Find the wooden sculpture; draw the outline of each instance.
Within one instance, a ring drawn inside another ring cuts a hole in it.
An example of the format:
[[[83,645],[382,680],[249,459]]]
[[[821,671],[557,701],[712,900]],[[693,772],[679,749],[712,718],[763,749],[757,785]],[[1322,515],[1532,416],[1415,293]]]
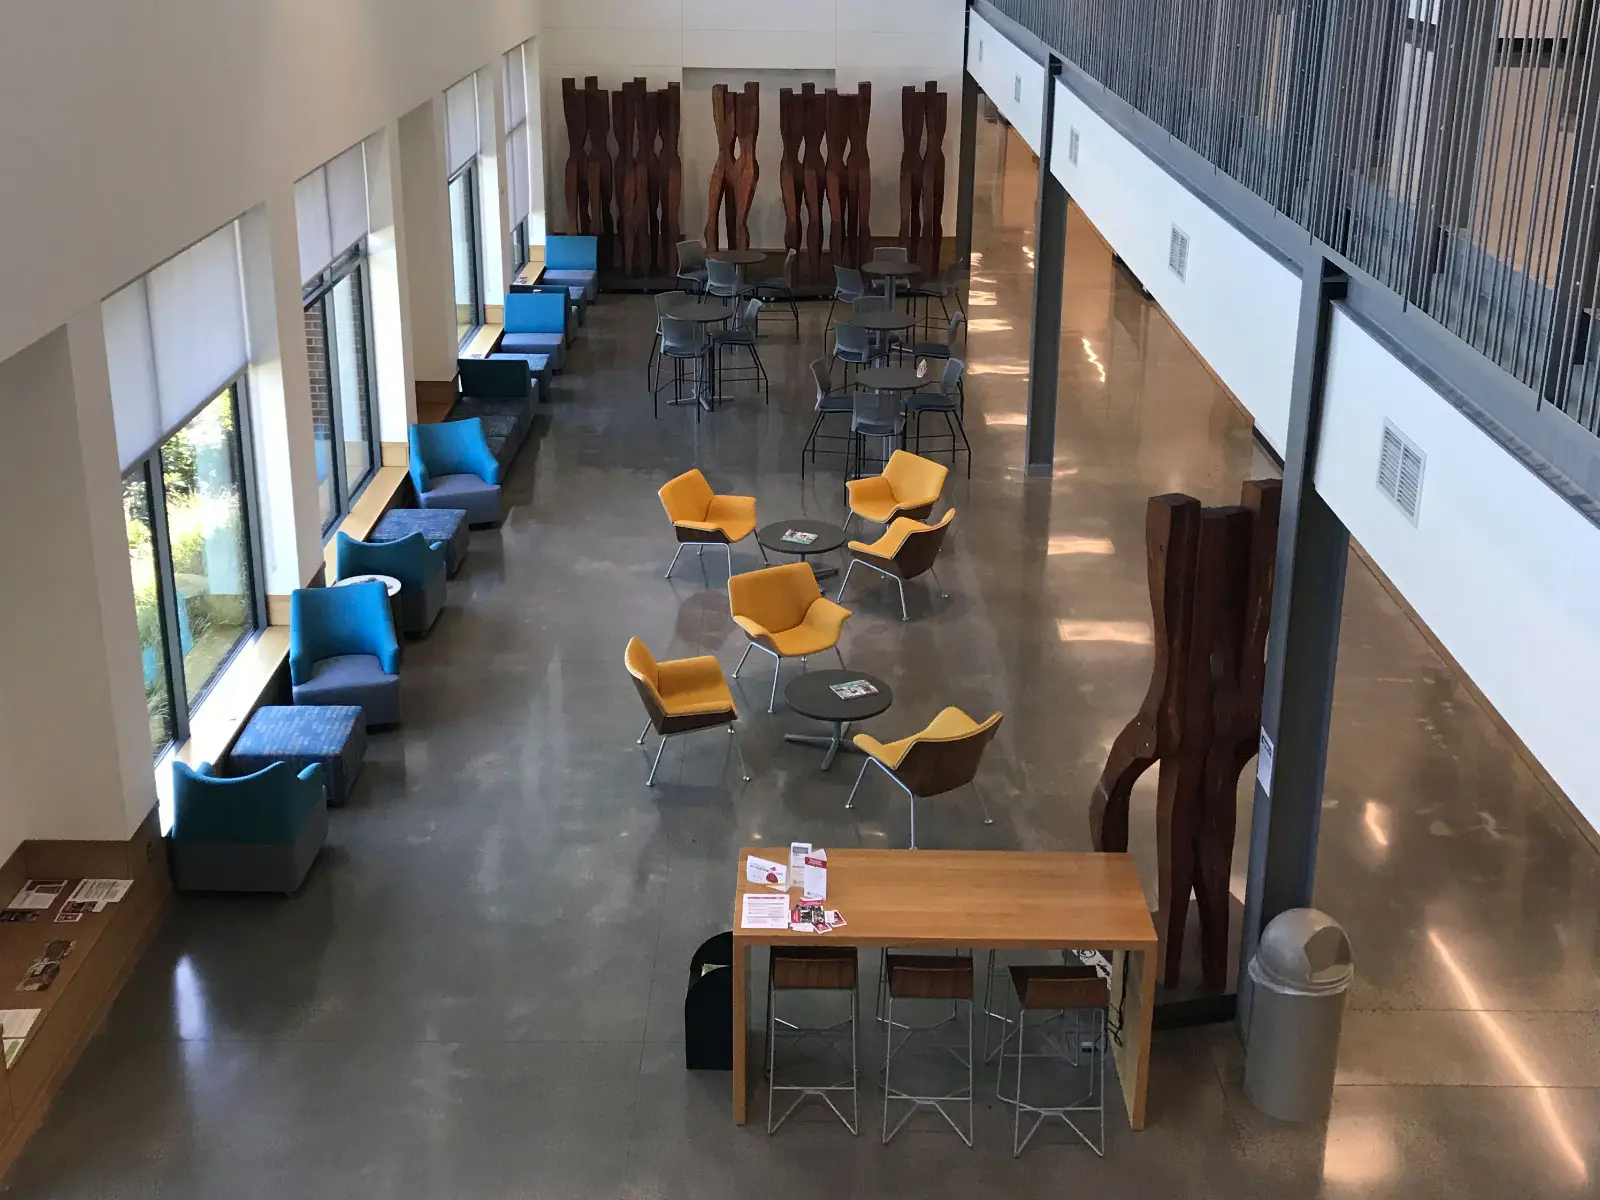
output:
[[[921,225],[920,203],[924,163],[922,147],[926,122],[926,106],[923,94],[910,84],[902,87],[902,110],[901,114],[903,146],[900,168],[900,215],[899,238],[914,258]]]
[[[636,79],[611,94],[612,121],[617,147],[614,169],[617,215],[616,223],[618,244],[617,264],[625,274],[635,274],[637,265],[636,258],[641,244],[640,229],[644,215],[644,201],[638,169],[645,165],[641,133],[644,84],[643,79]]]
[[[943,144],[948,120],[948,97],[930,80],[921,91],[909,85],[902,89],[902,122],[904,145],[901,166],[901,188],[900,239],[927,278],[938,275],[943,239],[942,222],[945,164]]]
[[[564,173],[564,183],[567,217],[570,226],[579,234],[593,234],[588,187],[587,145],[588,141],[587,106],[585,99],[576,89],[576,81],[569,77],[561,81],[563,113],[567,129],[569,150]]]
[[[1267,626],[1271,603],[1281,484],[1270,480],[1245,482],[1240,506],[1204,509],[1193,497],[1175,494],[1153,497],[1147,506],[1146,543],[1155,653],[1151,682],[1141,707],[1114,742],[1090,805],[1091,838],[1096,851],[1126,852],[1129,839],[1129,799],[1135,782],[1153,763],[1160,762],[1157,805],[1159,931],[1163,939],[1162,983],[1172,987],[1178,982],[1190,895],[1194,894],[1200,925],[1203,984],[1210,991],[1222,991],[1227,979],[1230,862],[1235,830],[1237,779],[1258,745]]]
[[[804,206],[805,237],[802,260],[804,277],[814,281],[822,278],[823,204],[826,165],[822,149],[825,127],[826,111],[824,97],[818,95],[812,83],[802,84],[799,102],[802,143],[800,153],[801,196]]]
[[[826,148],[824,184],[829,216],[829,251],[835,265],[855,265],[846,260],[845,235],[847,224],[845,212],[845,155],[850,125],[845,100],[835,88],[824,92]]]
[[[846,106],[850,121],[846,206],[847,219],[846,240],[851,258],[850,265],[858,265],[871,259],[870,211],[872,194],[871,163],[868,142],[872,95],[870,82],[861,81],[852,103]]]
[[[719,153],[711,174],[705,242],[708,249],[719,249],[719,226],[725,224],[729,249],[746,249],[749,245],[748,219],[759,174],[755,154],[759,128],[759,84],[747,81],[741,93],[731,93],[725,85],[714,85],[712,92],[712,111]]]
[[[781,148],[779,175],[779,187],[784,213],[784,246],[786,250],[800,251],[801,245],[801,219],[802,189],[799,147],[802,135],[800,98],[791,88],[782,88],[779,94],[779,133]]]
[[[676,246],[679,239],[682,186],[682,164],[680,148],[681,108],[680,84],[674,82],[655,94],[654,103],[655,125],[661,148],[654,152],[651,179],[651,224],[656,248],[652,256],[652,267],[670,278],[676,274],[678,267]]]
[[[609,147],[610,113],[607,93],[599,89],[597,76],[585,78],[584,97],[587,109],[589,148],[587,156],[589,201],[592,210],[591,231],[599,235],[600,265],[606,265],[615,233],[612,211],[613,176],[612,159]]]

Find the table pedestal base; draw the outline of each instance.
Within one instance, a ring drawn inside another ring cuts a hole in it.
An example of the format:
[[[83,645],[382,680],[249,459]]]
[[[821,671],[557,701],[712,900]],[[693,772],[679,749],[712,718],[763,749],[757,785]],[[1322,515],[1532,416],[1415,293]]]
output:
[[[826,751],[821,764],[821,769],[825,771],[830,769],[837,755],[841,753],[866,754],[851,742],[844,740],[844,733],[849,722],[835,722],[832,735],[794,734],[785,734],[786,742],[822,748]]]

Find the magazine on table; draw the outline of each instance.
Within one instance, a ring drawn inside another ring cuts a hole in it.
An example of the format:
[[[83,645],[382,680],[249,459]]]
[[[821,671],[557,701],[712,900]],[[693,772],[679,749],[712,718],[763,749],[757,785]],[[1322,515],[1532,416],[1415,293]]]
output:
[[[781,537],[783,542],[801,545],[810,545],[817,540],[818,534],[814,532],[787,529]]]
[[[830,685],[830,690],[839,698],[845,700],[860,698],[876,694],[880,691],[876,686],[864,679],[859,679]]]

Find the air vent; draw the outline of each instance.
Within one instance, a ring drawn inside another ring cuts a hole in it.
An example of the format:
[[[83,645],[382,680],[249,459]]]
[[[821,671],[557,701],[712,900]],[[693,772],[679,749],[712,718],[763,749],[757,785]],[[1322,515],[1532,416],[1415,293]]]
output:
[[[1014,76],[1014,100],[1019,103],[1022,101],[1022,79],[1020,75]]]
[[[1378,471],[1378,487],[1414,525],[1418,523],[1425,459],[1423,452],[1389,421],[1385,419]]]
[[[1079,160],[1080,138],[1079,131],[1075,128],[1069,128],[1068,151],[1068,160],[1073,165],[1077,165]]]
[[[1172,273],[1181,281],[1186,279],[1190,242],[1189,235],[1174,224],[1170,230],[1168,266]]]
[[[977,49],[977,61],[981,63],[984,59],[984,41],[980,38]]]

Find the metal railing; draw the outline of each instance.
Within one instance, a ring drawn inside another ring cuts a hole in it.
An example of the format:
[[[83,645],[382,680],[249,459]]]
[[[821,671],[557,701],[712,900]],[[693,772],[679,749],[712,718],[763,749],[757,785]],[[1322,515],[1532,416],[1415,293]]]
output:
[[[1600,0],[990,0],[1001,11],[1211,163],[1262,197],[1593,432],[1600,432],[1600,337],[1590,337],[1600,285]]]

